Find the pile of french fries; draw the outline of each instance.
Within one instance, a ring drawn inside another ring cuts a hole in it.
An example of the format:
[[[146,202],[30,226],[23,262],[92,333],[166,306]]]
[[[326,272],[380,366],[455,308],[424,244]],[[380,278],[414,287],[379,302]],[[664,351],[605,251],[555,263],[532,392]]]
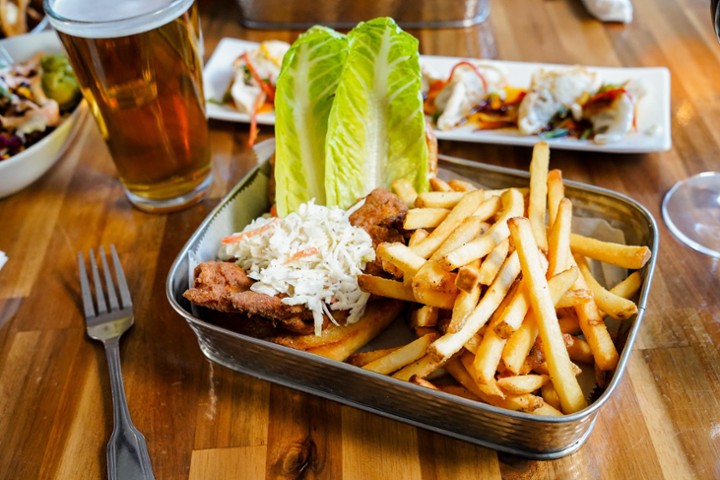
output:
[[[402,280],[366,275],[359,277],[360,288],[371,294],[414,302],[410,323],[418,339],[400,347],[353,354],[347,361],[363,368],[508,409],[543,415],[571,414],[586,407],[588,401],[577,379],[583,369],[591,368],[596,382],[602,387],[609,372],[616,368],[619,355],[605,321],[606,316],[623,321],[638,313],[633,300],[643,283],[639,271],[652,256],[648,247],[610,243],[571,233],[573,203],[565,196],[561,171],[549,169],[549,146],[543,141],[534,145],[528,189],[482,190],[464,181],[432,179],[430,192],[417,194],[408,183],[400,181],[393,185],[394,192],[410,206],[403,226],[410,234],[407,243],[383,243],[376,252],[390,271],[402,271]],[[587,258],[622,267],[633,272],[608,291],[593,277]]]

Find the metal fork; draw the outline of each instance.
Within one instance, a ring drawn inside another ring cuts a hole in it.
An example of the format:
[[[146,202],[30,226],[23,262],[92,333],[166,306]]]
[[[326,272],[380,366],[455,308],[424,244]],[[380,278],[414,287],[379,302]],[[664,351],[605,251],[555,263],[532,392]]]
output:
[[[94,302],[82,252],[77,253],[87,334],[92,338],[104,344],[110,375],[113,406],[114,428],[107,446],[107,466],[109,479],[154,479],[152,468],[145,438],[133,424],[131,420],[124,389],[120,365],[119,344],[120,336],[134,324],[131,295],[115,248],[112,244],[110,248],[117,284],[113,280],[103,247],[98,250],[103,270],[109,310],[107,305],[101,279],[93,250],[89,252],[91,270],[95,295]],[[117,289],[121,298],[118,302]]]

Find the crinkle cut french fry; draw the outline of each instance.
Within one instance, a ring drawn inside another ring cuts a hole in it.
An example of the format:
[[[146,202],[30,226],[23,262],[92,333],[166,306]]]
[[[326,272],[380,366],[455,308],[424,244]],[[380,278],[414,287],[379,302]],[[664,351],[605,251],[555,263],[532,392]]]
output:
[[[428,334],[402,346],[383,357],[377,359],[363,366],[362,368],[382,374],[389,374],[398,370],[418,360],[424,356],[428,346],[438,337],[433,334]]]
[[[395,194],[401,199],[401,201],[411,208],[415,205],[416,198],[418,194],[410,181],[404,178],[395,180],[392,184],[392,189]]]
[[[572,265],[570,245],[570,238],[572,222],[572,202],[568,199],[564,198],[560,200],[555,221],[551,225],[550,231],[548,237],[548,266],[547,277],[550,277],[566,269]]]
[[[466,192],[476,190],[477,188],[476,186],[469,182],[457,179],[452,179],[447,182],[450,187],[455,191],[462,192]]]
[[[485,196],[483,190],[475,190],[477,191],[467,192],[441,223],[423,241],[412,247],[415,252],[422,257],[429,258],[442,244],[459,225],[466,218],[473,215],[473,214],[484,200]]]
[[[627,245],[599,240],[573,233],[570,238],[571,242],[571,249],[574,254],[578,254],[598,260],[607,263],[629,269],[636,270],[642,268],[651,257],[651,250],[646,246],[641,246]]]
[[[553,169],[548,172],[547,183],[548,181],[548,207],[549,225],[553,225],[555,222],[560,200],[565,197],[564,192],[564,188],[562,174],[561,170],[557,169]]]
[[[627,276],[626,278],[610,289],[610,292],[623,298],[630,299],[634,297],[640,289],[642,285],[642,278],[639,272],[636,271]]]
[[[414,206],[419,208],[430,207],[452,209],[460,200],[464,196],[464,192],[458,191],[452,191],[448,192],[442,191],[434,191],[430,192],[424,192],[417,195]]]
[[[429,179],[430,187],[432,191],[439,191],[448,192],[453,191],[449,184],[445,181],[437,177],[433,177]]]
[[[638,313],[638,309],[636,304],[630,300],[614,294],[603,287],[594,277],[585,258],[580,255],[576,255],[575,258],[581,273],[584,279],[591,291],[597,305],[600,309],[608,315],[618,320],[625,320]]]
[[[490,253],[486,257],[480,265],[478,281],[483,285],[487,285],[491,284],[500,268],[508,255],[510,249],[509,238],[496,245]]]
[[[406,278],[412,278],[423,265],[426,261],[424,258],[417,255],[408,247],[404,243],[398,242],[386,242],[379,244],[376,250],[377,257],[393,265],[401,270]]]
[[[433,343],[428,350],[439,359],[447,359],[459,351],[463,346],[487,321],[500,304],[520,272],[520,266],[517,253],[513,253],[508,258],[501,269],[492,285],[487,290],[472,313],[468,315],[459,331],[447,333]]]
[[[542,387],[549,379],[548,375],[529,374],[527,375],[523,375],[503,377],[497,380],[497,385],[508,394],[524,394],[534,392]]]
[[[392,298],[412,302],[416,301],[411,287],[405,285],[401,282],[367,274],[362,274],[358,276],[358,285],[362,291],[380,296]]]
[[[443,222],[450,212],[450,209],[438,208],[410,208],[407,212],[403,224],[404,230],[430,229],[435,228]]]
[[[547,189],[547,181],[549,162],[549,145],[545,142],[537,142],[534,146],[530,165],[529,169],[530,173],[530,192],[528,206],[528,216],[537,245],[543,252],[547,252],[548,247],[546,229]]]
[[[568,355],[559,326],[555,310],[544,273],[540,266],[538,250],[529,220],[521,217],[516,217],[508,221],[512,238],[521,263],[523,275],[530,293],[530,303],[536,318],[536,322],[543,345],[543,350],[553,384],[560,395],[562,408],[565,413],[575,413],[588,405],[578,382],[573,373],[572,363]]]

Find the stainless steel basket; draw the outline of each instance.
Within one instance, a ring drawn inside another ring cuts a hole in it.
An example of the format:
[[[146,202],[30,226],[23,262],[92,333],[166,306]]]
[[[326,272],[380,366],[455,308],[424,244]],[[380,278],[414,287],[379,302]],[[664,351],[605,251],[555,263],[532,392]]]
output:
[[[535,459],[550,459],[564,456],[578,449],[590,434],[600,409],[609,400],[621,379],[645,311],[658,248],[657,224],[647,210],[632,199],[597,187],[566,181],[566,193],[573,201],[575,217],[602,218],[614,228],[622,231],[628,243],[646,245],[653,251],[652,260],[642,269],[643,283],[638,301],[639,313],[631,319],[616,324],[616,342],[621,353],[618,367],[605,390],[585,410],[562,417],[548,417],[507,410],[414,385],[356,367],[233,332],[198,317],[192,305],[181,295],[192,283],[192,270],[197,263],[215,258],[221,238],[239,230],[254,218],[270,209],[266,195],[270,170],[267,161],[274,149],[274,142],[258,145],[259,163],[226,197],[198,228],[179,254],[172,267],[167,280],[167,295],[171,304],[196,333],[201,351],[211,360],[237,371],[427,429],[498,450]],[[441,175],[465,177],[490,188],[527,185],[529,176],[524,172],[441,156]],[[389,344],[387,337],[377,342]]]
[[[240,22],[249,28],[268,29],[304,29],[316,24],[321,24],[337,28],[351,28],[361,21],[383,16],[393,17],[402,28],[435,28],[466,27],[482,23],[489,16],[489,0],[324,0],[320,2],[309,2],[302,0],[238,0],[242,15]]]

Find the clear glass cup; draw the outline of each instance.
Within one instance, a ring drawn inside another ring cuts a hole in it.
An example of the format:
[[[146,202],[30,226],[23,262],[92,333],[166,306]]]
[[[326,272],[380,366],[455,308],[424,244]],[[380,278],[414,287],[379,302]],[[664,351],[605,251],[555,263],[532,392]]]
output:
[[[674,236],[686,245],[699,252],[720,259],[720,172],[702,172],[676,183],[665,195],[662,204],[662,214],[667,226]],[[720,41],[720,5],[719,0],[711,0],[711,16],[716,34]]]
[[[85,98],[107,144],[128,199],[140,210],[158,213],[178,210],[198,202],[205,194],[211,183],[211,163],[202,79],[201,35],[197,7],[192,0],[44,0],[45,11],[63,43]]]

